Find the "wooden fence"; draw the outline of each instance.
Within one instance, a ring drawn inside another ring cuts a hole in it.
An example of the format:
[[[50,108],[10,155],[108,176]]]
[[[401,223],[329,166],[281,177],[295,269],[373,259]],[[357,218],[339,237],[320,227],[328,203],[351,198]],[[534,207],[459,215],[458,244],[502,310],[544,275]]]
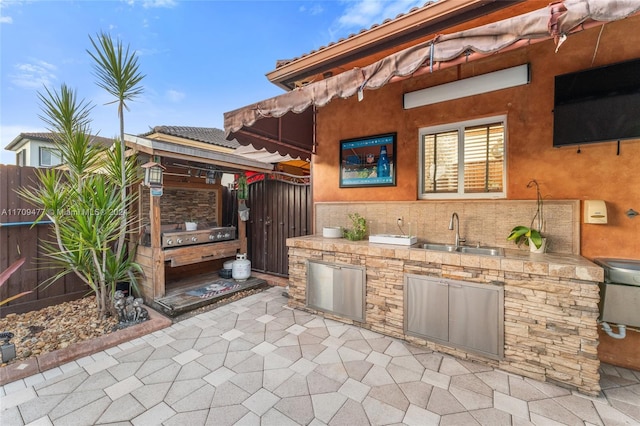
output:
[[[16,191],[19,187],[36,185],[35,168],[6,165],[0,165],[0,271],[4,271],[14,262],[21,257],[26,257],[26,262],[0,289],[0,301],[24,291],[34,291],[29,294],[0,307],[0,318],[10,313],[23,313],[82,297],[87,294],[88,288],[75,274],[69,274],[46,287],[40,284],[56,274],[57,270],[50,267],[41,248],[41,241],[51,239],[51,226],[47,224],[32,225],[39,213],[36,208],[17,195]]]

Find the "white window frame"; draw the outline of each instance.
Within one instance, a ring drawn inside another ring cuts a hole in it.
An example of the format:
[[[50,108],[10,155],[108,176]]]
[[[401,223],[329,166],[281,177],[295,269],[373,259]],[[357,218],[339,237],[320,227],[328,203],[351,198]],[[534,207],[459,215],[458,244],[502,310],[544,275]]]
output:
[[[497,199],[506,198],[507,172],[507,136],[508,132],[506,115],[500,115],[476,119],[428,127],[419,129],[419,135],[418,152],[419,164],[418,199]],[[464,128],[491,124],[497,122],[502,122],[504,129],[503,151],[504,149],[502,192],[470,193],[464,193]],[[424,192],[423,182],[425,177],[424,136],[430,134],[448,132],[451,131],[457,131],[459,136],[458,141],[458,191],[455,193],[430,193]]]
[[[52,167],[60,165],[61,163],[60,153],[56,149],[42,146],[39,149],[39,166],[44,167]],[[46,151],[50,152],[51,160],[50,164],[45,164],[43,161],[43,152]],[[54,164],[52,163],[57,160],[57,163]]]

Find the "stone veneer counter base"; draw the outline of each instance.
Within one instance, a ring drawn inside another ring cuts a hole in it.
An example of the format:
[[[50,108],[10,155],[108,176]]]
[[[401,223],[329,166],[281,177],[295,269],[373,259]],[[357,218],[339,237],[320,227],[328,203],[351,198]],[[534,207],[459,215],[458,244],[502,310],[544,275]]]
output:
[[[597,352],[599,339],[597,326],[599,294],[598,282],[604,280],[604,271],[597,265],[578,255],[564,254],[532,254],[527,251],[506,249],[503,257],[441,252],[396,245],[374,244],[367,241],[349,241],[345,239],[327,239],[316,235],[288,239],[289,255],[289,305],[401,339],[464,359],[481,361],[506,371],[576,389],[587,394],[596,395],[600,390],[598,369],[600,364]],[[413,274],[458,280],[481,284],[499,284],[504,286],[504,357],[498,361],[461,349],[406,335],[404,329],[404,274]],[[309,260],[345,265],[364,266],[366,271],[365,323],[360,323],[306,307],[307,264]]]

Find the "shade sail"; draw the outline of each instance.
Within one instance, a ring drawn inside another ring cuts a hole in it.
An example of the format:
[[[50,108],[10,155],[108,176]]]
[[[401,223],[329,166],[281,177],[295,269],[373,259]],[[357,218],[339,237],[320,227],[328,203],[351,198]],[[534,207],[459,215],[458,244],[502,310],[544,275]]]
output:
[[[265,148],[270,152],[277,151],[281,154],[304,158],[314,152],[313,119],[295,118],[300,114],[309,114],[309,106],[322,107],[336,97],[347,98],[365,89],[378,89],[394,78],[410,76],[426,66],[430,70],[452,66],[461,57],[468,61],[473,54],[485,55],[497,52],[522,41],[543,40],[568,34],[587,22],[608,22],[622,19],[640,12],[640,0],[566,0],[551,4],[547,7],[531,12],[478,27],[446,35],[439,35],[430,41],[407,48],[362,68],[355,68],[329,78],[314,82],[286,93],[224,114],[224,126],[228,138],[234,137],[243,145],[250,143],[257,148]],[[297,136],[287,141],[283,136],[285,132],[295,130]],[[278,128],[278,132],[265,132],[261,127]],[[284,119],[289,122],[285,128]]]

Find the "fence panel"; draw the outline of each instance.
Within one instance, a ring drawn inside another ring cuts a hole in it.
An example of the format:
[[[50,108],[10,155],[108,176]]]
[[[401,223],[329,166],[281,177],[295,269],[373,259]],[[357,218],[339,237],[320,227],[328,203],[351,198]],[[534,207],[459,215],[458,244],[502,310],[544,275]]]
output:
[[[0,271],[4,271],[14,262],[21,257],[27,258],[25,264],[16,272],[9,279],[0,289],[0,301],[24,291],[34,291],[29,294],[0,307],[0,318],[10,313],[23,313],[81,297],[87,294],[88,288],[75,274],[69,274],[46,287],[39,285],[56,274],[59,269],[52,268],[48,263],[41,246],[41,242],[52,238],[52,227],[47,224],[31,225],[39,213],[36,208],[17,195],[16,190],[22,186],[36,186],[36,169],[31,167],[22,167],[7,165],[0,165]]]

